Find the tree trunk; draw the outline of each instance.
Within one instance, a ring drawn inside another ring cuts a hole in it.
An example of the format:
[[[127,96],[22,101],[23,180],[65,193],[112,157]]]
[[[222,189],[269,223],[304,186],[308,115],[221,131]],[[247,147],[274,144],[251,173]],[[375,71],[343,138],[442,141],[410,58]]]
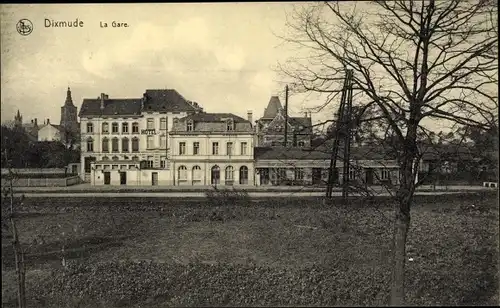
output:
[[[406,241],[410,223],[410,216],[402,211],[402,206],[406,206],[400,203],[399,206],[396,210],[395,216],[393,236],[393,252],[391,286],[391,295],[390,306],[400,306],[404,305],[405,299],[405,290],[404,288],[406,252]]]
[[[404,283],[405,279],[406,243],[408,233],[410,225],[410,207],[412,202],[415,186],[414,154],[410,151],[405,156],[401,168],[402,174],[400,187],[397,193],[396,198],[398,203],[395,211],[395,215],[393,235],[393,252],[391,286],[391,293],[390,306],[402,306],[405,302],[405,292]]]

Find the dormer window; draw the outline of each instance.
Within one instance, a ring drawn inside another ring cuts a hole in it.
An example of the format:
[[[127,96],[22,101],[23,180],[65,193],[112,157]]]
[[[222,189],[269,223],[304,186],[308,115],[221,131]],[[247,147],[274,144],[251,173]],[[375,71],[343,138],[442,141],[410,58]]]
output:
[[[188,132],[193,131],[193,127],[194,127],[192,119],[191,121],[190,119],[187,123],[187,130]]]
[[[230,119],[226,120],[226,127],[227,131],[233,131],[234,129],[234,123],[233,119]]]

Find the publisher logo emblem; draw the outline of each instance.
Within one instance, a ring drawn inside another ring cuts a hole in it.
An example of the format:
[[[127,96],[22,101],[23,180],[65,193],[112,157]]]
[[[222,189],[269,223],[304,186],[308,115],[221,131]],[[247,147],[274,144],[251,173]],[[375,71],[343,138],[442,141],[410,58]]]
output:
[[[19,34],[26,36],[32,33],[33,29],[33,25],[31,21],[27,19],[22,19],[20,20],[19,20],[16,26],[16,28]]]

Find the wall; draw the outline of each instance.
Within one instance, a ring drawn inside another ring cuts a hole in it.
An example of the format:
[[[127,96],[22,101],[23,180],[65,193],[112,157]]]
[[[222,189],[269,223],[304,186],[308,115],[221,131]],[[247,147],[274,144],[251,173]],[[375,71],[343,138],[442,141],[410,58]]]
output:
[[[65,168],[20,168],[18,169],[12,169],[12,171],[16,174],[60,174],[65,172]],[[6,168],[2,168],[1,170],[1,174],[8,174],[9,170]]]
[[[64,178],[48,178],[34,179],[26,178],[16,179],[12,182],[14,187],[62,187],[74,185],[80,183],[80,179],[77,175],[72,177]],[[2,185],[9,185],[9,181],[5,179],[2,179]]]

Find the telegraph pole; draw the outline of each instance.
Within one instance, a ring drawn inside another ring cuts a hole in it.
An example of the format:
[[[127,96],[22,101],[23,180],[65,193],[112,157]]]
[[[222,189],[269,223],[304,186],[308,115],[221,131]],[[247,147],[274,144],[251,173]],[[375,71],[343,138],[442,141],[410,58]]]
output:
[[[336,126],[334,134],[334,140],[332,149],[327,187],[326,197],[331,199],[333,190],[333,183],[334,179],[333,176],[336,169],[336,165],[341,138],[341,134],[345,133],[343,140],[344,148],[343,174],[342,185],[342,195],[345,202],[348,196],[349,180],[350,143],[350,129],[351,121],[352,99],[352,70],[347,70],[342,91],[340,105],[339,107]]]
[[[345,110],[345,117],[344,122],[345,126],[344,147],[344,157],[343,166],[344,164],[343,173],[343,183],[342,196],[345,203],[348,198],[350,175],[350,151],[351,131],[351,127],[352,97],[352,70],[347,70],[347,86],[346,90],[347,94]]]
[[[287,147],[288,133],[288,85],[286,85],[285,90],[285,115],[284,134],[284,146]]]

